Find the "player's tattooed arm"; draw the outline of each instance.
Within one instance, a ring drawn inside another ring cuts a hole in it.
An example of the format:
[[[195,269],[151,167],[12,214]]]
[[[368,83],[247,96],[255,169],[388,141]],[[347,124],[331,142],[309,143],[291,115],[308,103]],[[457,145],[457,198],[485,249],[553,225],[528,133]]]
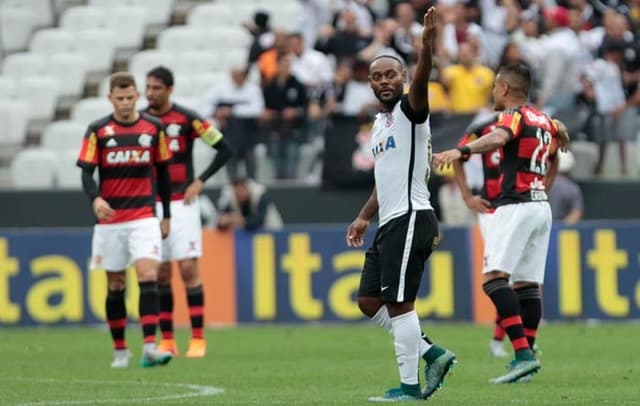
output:
[[[449,165],[454,161],[474,153],[482,153],[494,150],[505,145],[509,140],[511,136],[507,131],[501,128],[496,128],[488,134],[464,146],[438,153],[433,155],[433,167],[444,167]]]

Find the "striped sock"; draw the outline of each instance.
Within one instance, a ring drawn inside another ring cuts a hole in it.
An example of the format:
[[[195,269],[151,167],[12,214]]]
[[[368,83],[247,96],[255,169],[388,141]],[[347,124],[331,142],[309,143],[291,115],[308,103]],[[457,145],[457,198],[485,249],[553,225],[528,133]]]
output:
[[[109,290],[105,301],[107,323],[109,327],[115,350],[123,350],[127,348],[125,337],[125,330],[127,322],[127,318],[125,302],[125,290],[117,291]]]
[[[526,360],[533,359],[533,354],[526,339],[520,313],[520,309],[517,297],[513,289],[510,287],[506,278],[496,278],[483,284],[483,288],[485,292],[493,302],[501,318],[501,325],[505,330],[511,341],[517,360]]]
[[[187,299],[190,318],[192,329],[192,338],[201,339],[205,336],[203,335],[204,315],[204,293],[201,285],[187,289]]]
[[[521,288],[515,290],[520,303],[521,314],[525,335],[528,341],[530,348],[532,348],[535,343],[538,328],[542,315],[542,303],[539,285],[529,286]]]
[[[140,323],[143,331],[144,343],[155,343],[157,325],[158,323],[158,289],[157,284],[154,280],[150,282],[143,282],[139,283],[140,291],[139,305]]]
[[[172,319],[172,315],[174,304],[171,285],[169,284],[158,284],[159,306],[159,325],[163,339],[174,339],[174,335]]]
[[[499,315],[496,315],[496,316],[493,335],[493,339],[497,341],[503,341],[504,337],[506,333],[504,329],[502,327],[500,323],[501,320]]]

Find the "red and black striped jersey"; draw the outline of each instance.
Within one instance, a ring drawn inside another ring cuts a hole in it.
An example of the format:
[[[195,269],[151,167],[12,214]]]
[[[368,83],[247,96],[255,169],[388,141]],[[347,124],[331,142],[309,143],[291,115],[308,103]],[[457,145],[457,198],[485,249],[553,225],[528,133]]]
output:
[[[105,199],[115,211],[114,217],[108,221],[102,221],[98,223],[118,223],[155,216],[156,186],[155,165],[166,163],[171,159],[171,152],[168,147],[162,123],[152,116],[142,113],[136,122],[126,123],[118,122],[111,114],[90,124],[85,134],[77,163],[79,167],[93,168],[97,166],[99,174],[100,196]]]
[[[481,194],[483,198],[489,201],[493,206],[500,196],[502,191],[501,180],[501,165],[503,158],[503,152],[502,147],[498,149],[482,154],[483,174],[484,178],[483,187]],[[460,147],[476,140],[490,133],[496,127],[497,115],[493,115],[491,118],[472,125],[468,128],[459,142]]]
[[[214,146],[224,137],[208,122],[200,117],[196,112],[173,103],[172,108],[163,115],[157,117],[165,127],[169,148],[173,155],[169,167],[172,189],[171,200],[182,200],[186,189],[194,180],[193,156],[193,143],[195,139],[199,138],[209,146]]]
[[[495,127],[508,131],[511,139],[504,145],[503,150],[504,155],[502,169],[502,195],[498,201],[497,205],[534,201],[547,201],[547,195],[545,190],[544,179],[551,162],[555,158],[557,150],[557,135],[558,129],[554,121],[547,115],[529,106],[522,106],[502,112],[499,116]]]

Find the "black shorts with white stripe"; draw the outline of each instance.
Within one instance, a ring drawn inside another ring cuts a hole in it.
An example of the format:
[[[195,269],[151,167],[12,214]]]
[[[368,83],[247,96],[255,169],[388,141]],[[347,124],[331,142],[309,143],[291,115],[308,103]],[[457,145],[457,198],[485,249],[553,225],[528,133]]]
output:
[[[436,216],[432,210],[420,210],[411,212],[391,220],[378,229],[372,245],[366,253],[365,263],[361,277],[359,291],[359,297],[380,297],[383,302],[401,303],[415,300],[420,284],[425,263],[432,252],[434,241],[438,235],[438,224]]]

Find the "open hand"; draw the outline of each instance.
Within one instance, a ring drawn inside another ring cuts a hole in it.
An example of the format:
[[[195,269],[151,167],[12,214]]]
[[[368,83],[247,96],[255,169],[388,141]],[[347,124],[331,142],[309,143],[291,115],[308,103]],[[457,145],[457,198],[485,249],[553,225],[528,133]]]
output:
[[[453,149],[442,152],[434,154],[432,160],[432,166],[436,168],[440,168],[442,169],[449,166],[452,162],[461,158],[462,154],[458,149]]]
[[[424,16],[423,25],[423,29],[422,36],[423,44],[427,45],[431,45],[431,41],[432,41],[436,33],[437,29],[437,23],[438,17],[437,13],[436,8],[432,6],[427,11]]]

